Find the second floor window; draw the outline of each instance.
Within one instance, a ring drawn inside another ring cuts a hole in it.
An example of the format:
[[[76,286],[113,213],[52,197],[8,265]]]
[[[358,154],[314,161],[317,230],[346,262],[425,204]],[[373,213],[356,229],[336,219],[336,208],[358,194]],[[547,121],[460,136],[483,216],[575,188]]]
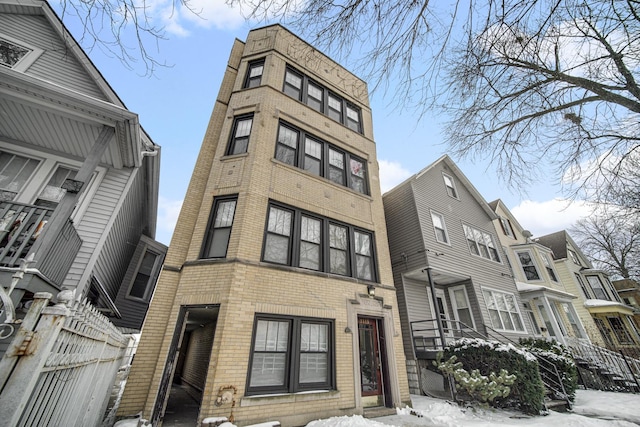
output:
[[[228,155],[239,154],[247,152],[248,142],[249,144],[249,138],[252,126],[253,116],[243,116],[235,118],[231,136],[226,154]]]
[[[435,233],[436,239],[439,242],[449,244],[448,237],[444,217],[440,214],[435,212],[431,212],[431,215]]]
[[[532,257],[531,252],[527,251],[517,252],[518,259],[521,265],[524,273],[527,280],[541,280],[539,273]]]
[[[348,187],[362,194],[368,194],[368,187],[365,161],[345,151],[339,149],[303,131],[281,121],[279,127],[275,157],[276,159],[288,164],[305,170],[316,175],[324,177],[337,184]]]
[[[490,234],[467,225],[463,223],[463,228],[471,254],[478,256],[498,262],[500,262],[500,258],[493,239]]]
[[[226,257],[230,236],[234,218],[237,201],[236,196],[218,198],[214,202],[213,208],[205,236],[201,258],[222,258]]]
[[[339,222],[294,208],[272,203],[269,207],[262,257],[263,261],[353,277],[376,282],[377,275],[373,233]]]
[[[578,283],[586,299],[591,299],[592,297],[584,281],[580,275],[581,274],[575,273],[574,273],[576,280]]]
[[[20,192],[39,164],[38,160],[33,159],[2,151],[0,151],[0,200],[13,200]]]
[[[607,300],[611,300],[607,295],[602,283],[599,277],[594,275],[586,276],[588,282],[596,299]]]
[[[542,253],[544,254],[541,254],[543,262],[548,274],[552,281],[558,282],[558,279],[555,272],[548,254]]]
[[[23,58],[28,55],[32,51],[29,49],[3,39],[0,39],[0,65],[10,68],[13,68]]]
[[[150,250],[146,250],[138,268],[136,275],[132,283],[128,293],[129,297],[140,299],[147,301],[150,300],[152,291],[154,288],[157,269],[160,267],[160,255]]]

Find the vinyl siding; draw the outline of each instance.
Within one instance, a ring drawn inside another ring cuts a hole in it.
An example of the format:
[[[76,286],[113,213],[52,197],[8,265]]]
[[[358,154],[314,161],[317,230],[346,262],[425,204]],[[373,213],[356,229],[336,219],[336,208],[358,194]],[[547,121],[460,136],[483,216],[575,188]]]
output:
[[[24,73],[102,100],[108,100],[77,59],[65,45],[58,34],[50,25],[44,16],[32,15],[18,15],[2,13],[0,17],[0,35],[4,34],[18,41],[22,41],[26,44],[44,50],[42,54]]]
[[[420,227],[412,193],[410,183],[408,182],[403,185],[384,195],[383,200],[394,282],[396,289],[400,319],[403,325],[409,325],[410,320],[418,320],[420,316],[408,307],[409,301],[416,301],[414,288],[410,286],[404,287],[402,273],[416,269],[424,265],[424,256],[421,252],[424,248],[422,239],[417,231]],[[410,331],[408,327],[402,328],[404,346],[407,357],[412,358],[414,353]],[[406,257],[401,256],[404,252]],[[413,314],[414,318],[409,318]]]
[[[142,258],[148,249],[158,254],[160,258],[157,262],[161,265],[167,250],[165,246],[141,234],[139,242],[131,259],[118,291],[115,303],[121,315],[121,319],[111,319],[116,326],[127,328],[140,330],[148,307],[149,303],[141,300],[127,297],[131,285],[138,272],[139,265]],[[154,287],[160,270],[159,266],[155,272],[156,276],[150,279]],[[152,294],[149,294],[149,301],[150,299]]]
[[[134,183],[129,194],[124,194],[130,176],[134,171],[130,169],[115,170],[110,168],[105,175],[76,229],[84,242],[63,284],[72,288],[84,287],[86,283],[79,283],[87,269],[93,269],[95,264],[97,277],[103,284],[111,296],[115,297],[124,272],[119,276],[113,272],[121,269],[120,262],[115,262],[111,268],[105,267],[105,262],[112,257],[113,261],[124,260],[128,261],[133,254],[139,235],[139,220],[127,222],[128,216],[115,211],[119,201],[122,197],[126,197],[122,210],[127,213],[127,205],[142,199],[132,198],[131,192],[140,193],[139,183]],[[96,263],[94,253],[97,251],[101,252]],[[110,220],[116,214],[114,223],[110,225]],[[106,233],[110,233],[108,237],[103,237]],[[134,240],[126,240],[129,236]],[[119,246],[115,246],[117,242],[121,242]],[[130,245],[126,242],[136,242]]]
[[[443,160],[425,170],[386,195],[384,199],[395,280],[398,287],[403,288],[399,275],[429,265],[433,270],[469,278],[458,283],[465,286],[477,330],[484,333],[484,324],[492,326],[482,291],[482,287],[514,295],[527,333],[532,331],[528,317],[523,314],[524,310],[503,250],[491,217],[472,193],[464,184],[466,180],[457,175]],[[501,260],[497,262],[471,254],[463,229],[463,223],[492,235]],[[410,321],[429,319],[425,310],[428,310],[428,296],[426,309],[413,292],[414,285],[412,289],[399,289],[398,295],[404,299],[406,305],[400,311],[403,324],[408,325]],[[432,210],[438,213],[444,218],[449,241],[447,245],[436,240],[431,215]],[[443,177],[443,172],[452,177],[459,197],[455,198],[448,195]],[[444,289],[450,318],[454,319],[453,306],[448,289],[451,286],[441,286],[436,282],[436,287]],[[398,260],[402,251],[410,257],[405,267]],[[507,336],[516,340],[524,334],[503,332]],[[410,256],[423,247],[427,250],[425,254]],[[428,283],[425,275],[423,287]],[[415,213],[406,215],[407,211]]]

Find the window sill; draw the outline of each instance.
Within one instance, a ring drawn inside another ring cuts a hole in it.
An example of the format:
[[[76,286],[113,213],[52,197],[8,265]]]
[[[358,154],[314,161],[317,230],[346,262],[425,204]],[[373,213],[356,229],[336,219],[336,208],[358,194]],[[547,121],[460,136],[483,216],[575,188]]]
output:
[[[323,400],[340,398],[340,392],[336,390],[317,390],[315,391],[307,391],[295,393],[260,395],[242,397],[240,404],[241,407],[246,407],[266,405],[277,404],[287,404]]]
[[[230,160],[244,157],[248,157],[248,152],[242,152],[244,153],[232,154],[226,154],[220,158],[220,161]]]

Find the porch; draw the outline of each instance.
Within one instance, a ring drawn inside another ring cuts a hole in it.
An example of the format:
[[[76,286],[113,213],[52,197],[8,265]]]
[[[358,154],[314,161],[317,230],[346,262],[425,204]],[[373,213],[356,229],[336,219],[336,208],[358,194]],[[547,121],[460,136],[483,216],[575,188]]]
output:
[[[50,292],[59,291],[64,280],[81,246],[82,242],[71,220],[67,218],[62,227],[58,230],[47,227],[55,210],[38,206],[4,201],[0,203],[0,282],[5,286],[9,284],[25,259],[32,253],[32,260],[27,267],[25,277],[19,281],[13,293],[11,294],[14,304],[18,303],[25,291],[33,293],[44,291]]]

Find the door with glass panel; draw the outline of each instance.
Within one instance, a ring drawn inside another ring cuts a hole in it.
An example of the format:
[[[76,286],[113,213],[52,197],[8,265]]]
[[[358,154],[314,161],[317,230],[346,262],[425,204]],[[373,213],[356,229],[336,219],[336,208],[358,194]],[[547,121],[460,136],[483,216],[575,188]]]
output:
[[[359,340],[361,391],[363,406],[368,407],[382,406],[384,403],[383,388],[383,369],[382,346],[379,323],[378,319],[360,317],[358,320],[358,332]]]

